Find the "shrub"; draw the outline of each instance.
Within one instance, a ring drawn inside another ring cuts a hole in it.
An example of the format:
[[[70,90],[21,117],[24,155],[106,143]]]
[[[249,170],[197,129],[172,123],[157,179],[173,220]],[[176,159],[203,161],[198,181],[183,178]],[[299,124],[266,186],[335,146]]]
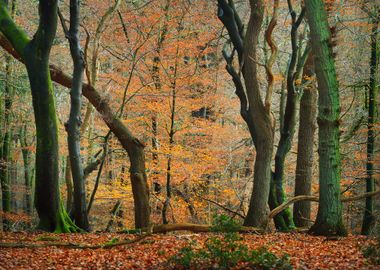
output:
[[[279,257],[269,251],[264,247],[254,250],[249,250],[247,246],[242,242],[242,238],[237,232],[240,226],[237,222],[224,215],[214,217],[212,232],[223,232],[223,236],[214,236],[209,238],[205,243],[203,248],[197,242],[193,241],[183,248],[174,256],[169,260],[169,264],[176,269],[229,269],[236,266],[241,262],[243,268],[249,267],[253,269],[263,269],[261,270],[277,269],[281,270],[292,269],[288,256],[286,255]]]

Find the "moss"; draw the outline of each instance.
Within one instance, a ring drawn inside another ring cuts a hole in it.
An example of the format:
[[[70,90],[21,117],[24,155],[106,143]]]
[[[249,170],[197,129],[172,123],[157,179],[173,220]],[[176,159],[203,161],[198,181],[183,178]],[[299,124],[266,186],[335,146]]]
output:
[[[27,45],[30,41],[26,33],[15,24],[7,10],[6,5],[0,5],[0,30],[10,42],[15,50],[16,50],[18,54],[24,57],[24,50]]]
[[[80,228],[76,226],[67,213],[64,207],[62,201],[60,204],[59,210],[57,211],[56,222],[54,233],[70,233],[83,232]]]

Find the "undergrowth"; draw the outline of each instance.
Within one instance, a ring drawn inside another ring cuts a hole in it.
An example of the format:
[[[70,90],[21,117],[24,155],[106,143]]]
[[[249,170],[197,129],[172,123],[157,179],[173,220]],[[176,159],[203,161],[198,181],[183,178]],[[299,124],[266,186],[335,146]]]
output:
[[[211,237],[202,245],[195,241],[190,242],[187,246],[183,247],[177,254],[170,258],[169,263],[172,269],[227,269],[236,268],[234,269],[244,268],[265,270],[274,269],[282,270],[292,269],[288,255],[284,255],[280,257],[272,253],[265,247],[254,250],[249,250],[248,246],[242,241],[243,239],[238,233],[240,226],[237,222],[225,215],[219,215],[214,217],[212,231],[216,233],[215,236]]]

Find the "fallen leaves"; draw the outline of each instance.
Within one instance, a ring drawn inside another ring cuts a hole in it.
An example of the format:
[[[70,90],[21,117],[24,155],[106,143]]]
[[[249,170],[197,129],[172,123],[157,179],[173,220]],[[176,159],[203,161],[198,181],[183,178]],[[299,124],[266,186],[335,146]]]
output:
[[[114,247],[110,249],[70,249],[58,247],[26,248],[0,248],[0,269],[128,269],[167,269],[167,260],[191,241],[203,243],[211,233],[202,233],[200,234],[186,234],[152,235],[142,241],[128,245]],[[362,236],[351,236],[334,240],[326,240],[326,238],[297,233],[276,233],[263,235],[243,234],[244,242],[251,250],[264,246],[277,255],[288,254],[295,269],[378,269],[365,260],[361,251],[362,247],[369,244],[371,240]],[[0,233],[0,243],[26,243],[41,244],[48,243],[49,239],[58,239],[63,243],[70,243],[84,245],[97,245],[111,241],[117,237],[122,241],[135,239],[135,235],[107,233],[75,234],[67,234],[23,233]]]

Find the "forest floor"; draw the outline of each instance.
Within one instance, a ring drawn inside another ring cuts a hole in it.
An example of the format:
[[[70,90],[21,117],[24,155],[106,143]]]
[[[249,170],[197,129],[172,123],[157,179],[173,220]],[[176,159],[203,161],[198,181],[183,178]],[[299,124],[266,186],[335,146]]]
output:
[[[88,248],[74,248],[50,246],[46,247],[30,247],[24,248],[0,247],[0,269],[129,269],[168,269],[168,259],[178,252],[180,248],[185,246],[191,241],[204,242],[208,237],[212,237],[212,233],[188,234],[150,235],[139,241],[125,245],[112,247],[107,249],[103,248],[92,249]],[[299,233],[274,233],[265,235],[243,234],[244,243],[252,250],[265,245],[270,251],[280,256],[286,252],[289,256],[294,269],[380,269],[380,268],[370,264],[362,254],[362,249],[373,241],[363,236],[350,236],[342,238],[330,239]],[[54,242],[84,245],[96,245],[115,242],[116,237],[120,241],[137,238],[140,236],[113,233],[67,234],[21,233],[0,233],[0,246],[5,243],[22,244],[45,245]]]

